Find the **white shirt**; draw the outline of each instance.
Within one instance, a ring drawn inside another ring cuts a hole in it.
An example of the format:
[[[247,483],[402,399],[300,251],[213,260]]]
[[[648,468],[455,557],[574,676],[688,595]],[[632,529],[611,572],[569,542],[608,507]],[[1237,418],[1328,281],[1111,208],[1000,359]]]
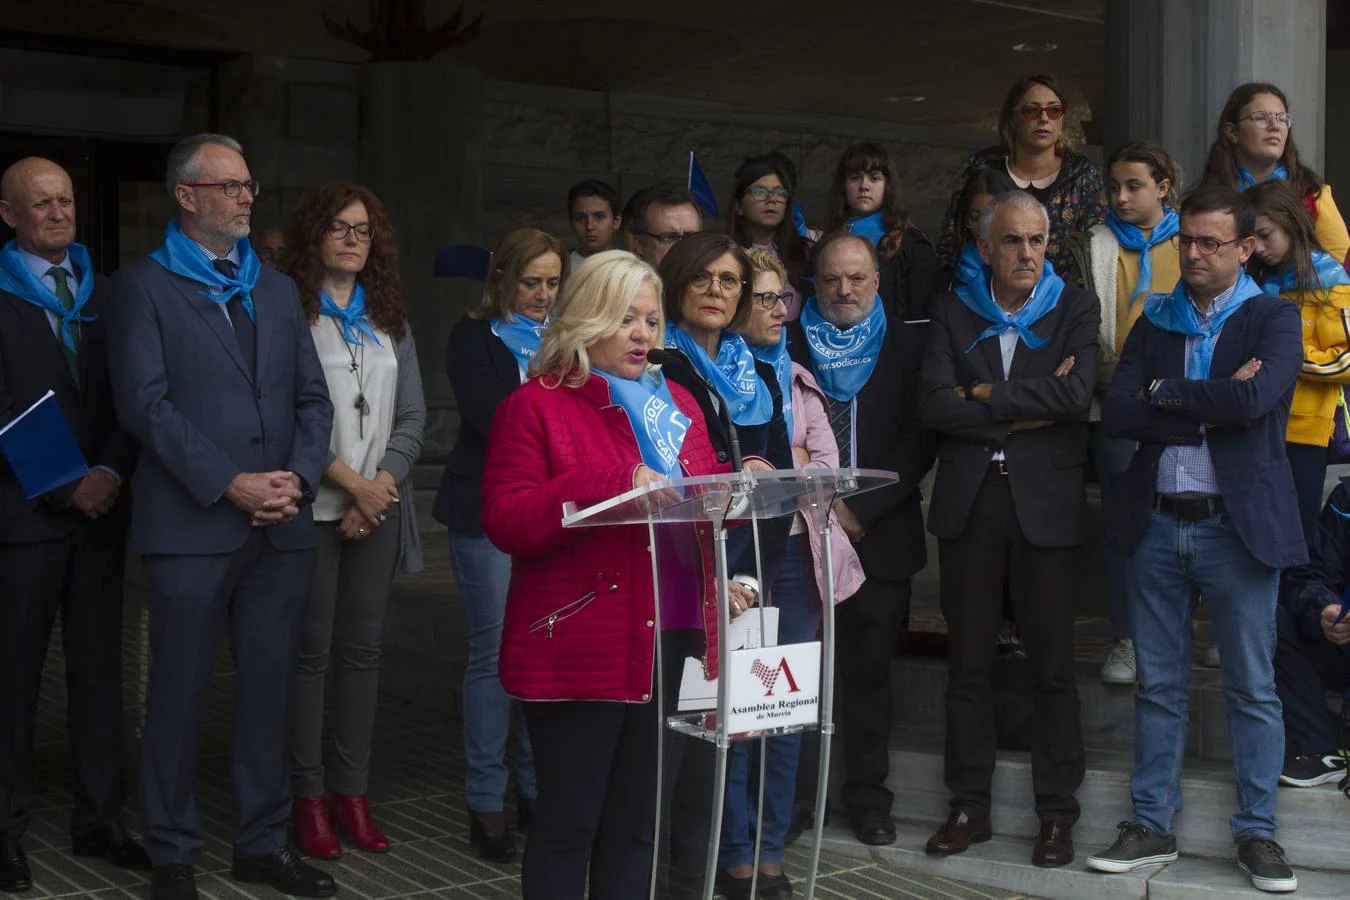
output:
[[[385,453],[392,430],[398,377],[398,364],[392,336],[375,328],[380,344],[376,344],[363,334],[364,345],[352,348],[343,340],[340,322],[328,316],[320,315],[311,332],[327,384],[334,411],[329,450],[363,478],[372,479],[377,473],[378,465]],[[312,510],[315,522],[339,521],[351,502],[350,494],[323,480],[316,494]],[[356,407],[357,397],[363,393],[370,410],[363,421]],[[355,352],[360,376],[352,370],[351,350]]]
[[[1010,328],[998,335],[1004,377],[1006,382],[1010,374],[1011,367],[1020,338],[1016,330]],[[991,460],[1005,460],[1005,454],[1001,448],[992,455]],[[997,299],[994,292],[992,279],[990,285],[990,294],[997,304]],[[1013,309],[1012,314],[1018,311]]]

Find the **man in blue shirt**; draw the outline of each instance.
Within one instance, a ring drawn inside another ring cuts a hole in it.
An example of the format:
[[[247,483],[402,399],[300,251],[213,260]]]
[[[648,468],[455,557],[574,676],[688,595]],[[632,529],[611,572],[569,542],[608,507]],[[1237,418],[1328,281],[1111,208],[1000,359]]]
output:
[[[1182,280],[1170,294],[1154,294],[1126,340],[1102,415],[1107,434],[1140,442],[1120,491],[1129,501],[1109,526],[1107,539],[1128,556],[1127,582],[1138,668],[1134,767],[1130,784],[1136,821],[1123,824],[1116,844],[1087,860],[1097,871],[1120,872],[1177,859],[1173,820],[1182,803],[1178,786],[1187,736],[1187,700],[1192,644],[1191,614],[1203,593],[1220,649],[1241,809],[1230,819],[1240,867],[1260,891],[1291,892],[1298,883],[1274,837],[1276,790],[1283,760],[1284,733],[1273,668],[1277,592],[1280,569],[1307,560],[1290,468],[1282,450],[1292,391],[1302,365],[1301,321],[1296,305],[1264,295],[1242,268],[1255,249],[1253,209],[1241,193],[1227,187],[1194,190],[1181,204],[1179,240]]]

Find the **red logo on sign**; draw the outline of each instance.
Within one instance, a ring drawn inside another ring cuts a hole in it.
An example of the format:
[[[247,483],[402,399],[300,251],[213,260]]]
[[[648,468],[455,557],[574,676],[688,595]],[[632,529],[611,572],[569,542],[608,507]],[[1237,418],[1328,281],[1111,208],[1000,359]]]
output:
[[[776,667],[770,667],[757,658],[752,664],[751,671],[766,687],[766,697],[771,697],[778,679],[782,675],[785,679],[788,686],[788,693],[794,693],[800,690],[785,658],[780,658],[780,661]]]

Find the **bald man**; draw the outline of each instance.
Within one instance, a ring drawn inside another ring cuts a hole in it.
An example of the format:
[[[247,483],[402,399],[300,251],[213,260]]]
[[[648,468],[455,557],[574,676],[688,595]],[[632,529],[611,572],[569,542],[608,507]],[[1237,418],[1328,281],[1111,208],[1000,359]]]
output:
[[[61,613],[69,712],[68,727],[75,786],[70,835],[76,855],[103,857],[120,868],[149,868],[148,856],[123,827],[121,640],[127,497],[124,488],[137,460],[136,443],[116,426],[100,314],[103,298],[84,246],[74,242],[76,214],[71,178],[59,165],[32,157],[13,164],[0,178],[0,216],[18,235],[0,250],[0,428],[51,390],[83,452],[90,473],[29,501],[7,462],[0,458],[0,685],[0,732],[8,737],[0,743],[0,891],[19,892],[32,886],[20,841],[30,821],[35,794],[34,731],[41,672],[55,617]]]

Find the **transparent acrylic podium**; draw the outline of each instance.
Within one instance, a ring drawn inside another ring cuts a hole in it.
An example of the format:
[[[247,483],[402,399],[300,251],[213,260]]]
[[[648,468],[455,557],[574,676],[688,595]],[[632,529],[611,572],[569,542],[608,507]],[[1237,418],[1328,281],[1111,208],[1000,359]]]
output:
[[[773,573],[762,572],[758,522],[802,513],[807,526],[821,537],[823,581],[818,713],[812,724],[757,728],[737,733],[731,730],[731,649],[727,640],[718,640],[718,679],[715,709],[667,716],[661,641],[657,634],[653,699],[658,705],[658,719],[669,729],[714,743],[716,755],[709,848],[703,887],[704,900],[713,898],[722,825],[728,750],[734,741],[759,739],[761,757],[758,823],[763,817],[764,738],[819,728],[821,748],[815,803],[815,817],[805,897],[810,900],[814,894],[826,807],[833,717],[834,660],[833,563],[830,541],[832,526],[828,513],[833,502],[898,482],[895,472],[850,468],[822,469],[754,471],[668,480],[646,485],[581,510],[571,502],[564,504],[563,527],[640,526],[648,527],[657,623],[661,623],[661,585],[657,555],[657,525],[708,522],[713,544],[719,635],[728,635],[731,619],[728,597],[728,526],[752,528],[755,538],[755,559],[762,600],[773,602],[769,586]],[[661,840],[660,795],[664,763],[664,739],[658,741],[656,838],[652,864],[651,899],[656,898]],[[756,827],[752,891],[756,895],[761,841]],[[756,615],[754,608],[742,615]]]

